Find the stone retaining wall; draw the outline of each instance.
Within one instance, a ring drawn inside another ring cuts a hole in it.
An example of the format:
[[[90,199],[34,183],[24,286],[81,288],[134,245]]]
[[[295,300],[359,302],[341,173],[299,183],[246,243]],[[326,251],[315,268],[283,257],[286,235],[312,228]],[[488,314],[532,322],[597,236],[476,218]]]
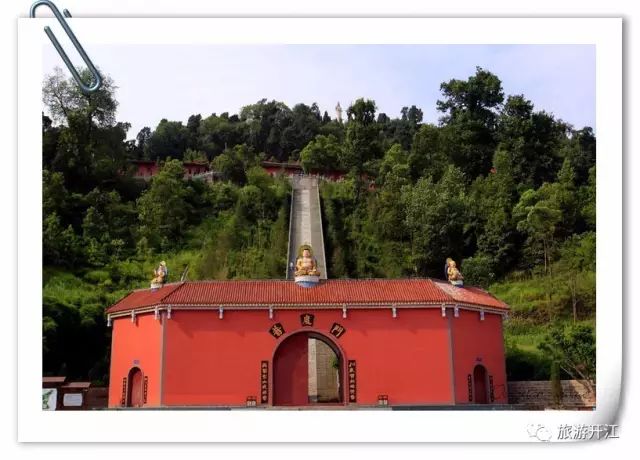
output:
[[[508,383],[508,395],[510,404],[522,404],[530,408],[542,409],[554,406],[552,386],[550,381],[512,381]],[[595,394],[591,394],[583,384],[582,381],[574,380],[562,380],[561,382],[563,391],[562,406],[566,408],[594,408],[596,401]]]

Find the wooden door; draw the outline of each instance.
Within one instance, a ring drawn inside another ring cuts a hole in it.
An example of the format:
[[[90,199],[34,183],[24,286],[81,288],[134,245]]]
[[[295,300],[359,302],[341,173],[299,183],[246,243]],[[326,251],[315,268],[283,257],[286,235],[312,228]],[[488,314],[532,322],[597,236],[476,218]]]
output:
[[[486,371],[484,366],[478,365],[474,368],[474,402],[477,404],[487,404],[488,401],[487,396]]]
[[[300,333],[289,337],[279,346],[274,357],[273,368],[274,388],[273,399],[273,405],[305,405],[309,404],[308,390],[308,336],[304,333]]]
[[[143,399],[143,379],[141,369],[135,368],[130,372],[129,381],[129,388],[128,407],[142,407],[144,402]]]

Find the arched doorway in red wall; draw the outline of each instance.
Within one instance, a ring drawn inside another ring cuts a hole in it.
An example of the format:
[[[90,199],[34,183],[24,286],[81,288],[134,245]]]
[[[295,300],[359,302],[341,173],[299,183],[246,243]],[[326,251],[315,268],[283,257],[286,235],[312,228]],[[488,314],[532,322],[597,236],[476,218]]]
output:
[[[142,407],[144,403],[143,394],[143,379],[142,372],[139,368],[135,367],[130,370],[128,377],[127,407]]]
[[[484,366],[479,364],[475,366],[473,373],[474,391],[474,403],[479,404],[487,404],[488,400],[487,373]]]
[[[315,404],[343,403],[342,373],[343,357],[339,349],[333,341],[322,334],[308,331],[302,331],[285,338],[275,351],[273,359],[273,406],[301,406]]]

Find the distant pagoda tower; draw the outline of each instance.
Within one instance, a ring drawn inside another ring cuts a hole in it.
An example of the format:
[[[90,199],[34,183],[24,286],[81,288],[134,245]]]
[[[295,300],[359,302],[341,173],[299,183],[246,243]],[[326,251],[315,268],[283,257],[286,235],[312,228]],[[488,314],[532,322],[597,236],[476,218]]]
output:
[[[339,102],[338,102],[335,108],[336,112],[336,117],[338,122],[341,123],[342,123],[342,114],[343,110]]]

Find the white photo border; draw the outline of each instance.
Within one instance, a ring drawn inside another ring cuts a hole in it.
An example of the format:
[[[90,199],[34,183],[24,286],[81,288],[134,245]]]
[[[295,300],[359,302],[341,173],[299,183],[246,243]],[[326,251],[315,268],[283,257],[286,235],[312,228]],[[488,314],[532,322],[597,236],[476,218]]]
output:
[[[41,411],[42,345],[42,264],[41,95],[43,46],[51,46],[42,29],[47,23],[55,28],[55,19],[18,19],[18,440],[22,442],[198,441],[211,442],[314,442],[531,441],[526,427],[541,424],[553,430],[563,424],[609,424],[616,420],[620,398],[622,362],[622,280],[618,270],[607,270],[602,267],[621,267],[622,254],[622,20],[618,18],[179,18],[85,18],[68,20],[90,56],[92,44],[516,44],[589,44],[596,45],[597,207],[597,310],[596,314],[597,348],[597,408],[593,412],[571,411],[281,411],[250,410],[224,411],[195,410],[91,411]]]

